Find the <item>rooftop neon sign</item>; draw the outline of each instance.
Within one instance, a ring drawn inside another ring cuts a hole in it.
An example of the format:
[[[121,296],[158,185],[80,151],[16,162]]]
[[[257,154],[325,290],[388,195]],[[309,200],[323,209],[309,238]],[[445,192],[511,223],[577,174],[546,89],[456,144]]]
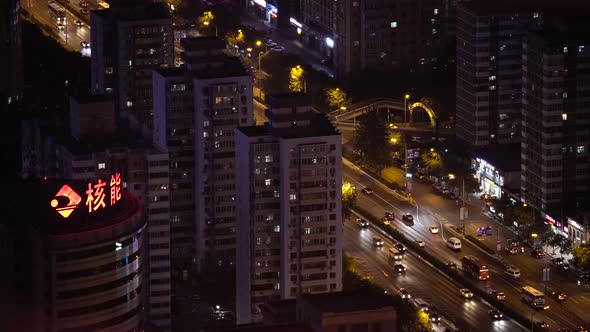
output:
[[[115,173],[110,176],[110,182],[105,182],[99,178],[96,183],[88,183],[85,193],[85,204],[88,213],[94,213],[109,206],[114,206],[117,202],[121,200],[122,188],[121,173]],[[79,205],[83,198],[67,184],[62,187],[51,201],[50,205],[66,220]]]

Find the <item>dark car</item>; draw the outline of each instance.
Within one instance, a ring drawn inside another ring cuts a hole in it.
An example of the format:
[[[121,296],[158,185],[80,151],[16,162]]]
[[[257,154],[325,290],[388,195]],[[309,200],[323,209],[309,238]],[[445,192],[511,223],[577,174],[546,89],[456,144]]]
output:
[[[397,273],[405,273],[406,271],[406,267],[404,265],[400,264],[396,264],[392,267],[394,267],[394,271]]]
[[[488,313],[492,319],[497,320],[501,320],[503,319],[503,315],[500,311],[496,310],[489,310]]]
[[[399,290],[401,298],[404,299],[411,299],[411,295],[407,289],[405,288],[400,288]]]
[[[406,249],[401,243],[394,243],[393,245],[396,249],[402,253],[405,253]]]
[[[535,324],[535,331],[538,330],[548,330],[549,328],[549,324],[547,322],[543,321],[537,321]]]
[[[439,314],[436,312],[429,312],[428,315],[430,319],[433,324],[439,324],[441,322],[441,318]]]
[[[374,193],[372,189],[368,187],[366,187],[362,189],[362,193],[366,195],[370,195]]]
[[[454,262],[450,262],[446,264],[448,265],[447,266],[453,271],[458,271],[458,267],[457,264],[453,263]]]
[[[506,299],[506,295],[503,291],[497,290],[492,290],[490,294],[494,296],[498,301],[504,301]]]
[[[560,257],[551,259],[551,263],[554,265],[558,268],[564,264],[563,258],[558,258]]]
[[[520,245],[520,244],[517,240],[513,239],[507,239],[506,241],[508,246],[511,247],[519,247]]]
[[[414,221],[414,220],[413,216],[409,213],[406,213],[402,215],[402,220],[409,223],[413,223]]]
[[[384,215],[384,219],[391,221],[394,221],[395,220],[395,216],[394,213],[390,212],[385,212]]]
[[[534,249],[529,252],[530,256],[534,257],[535,258],[541,258],[546,254],[540,249]]]
[[[567,295],[565,292],[561,291],[552,291],[550,294],[552,298],[553,298],[558,301],[564,301],[567,299]]]

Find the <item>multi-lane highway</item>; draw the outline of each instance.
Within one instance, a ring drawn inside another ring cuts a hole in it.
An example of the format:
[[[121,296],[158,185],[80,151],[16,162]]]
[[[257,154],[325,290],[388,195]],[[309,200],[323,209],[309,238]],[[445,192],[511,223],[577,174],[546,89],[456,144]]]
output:
[[[80,27],[75,24],[75,22],[78,18],[68,11],[66,11],[66,23],[63,30],[59,29],[55,19],[50,14],[47,0],[21,0],[21,7],[33,17],[33,22],[42,24],[41,29],[49,29],[50,33],[57,37],[66,48],[75,51],[82,52],[83,55],[88,56],[90,55],[90,48],[83,48],[81,45],[81,41],[90,42],[90,29],[88,25],[84,24]]]
[[[465,255],[474,255],[481,258],[490,265],[492,277],[490,281],[482,282],[474,282],[474,286],[489,292],[493,289],[500,289],[508,295],[507,301],[509,305],[528,317],[534,317],[534,320],[543,320],[549,323],[551,327],[573,327],[585,320],[589,320],[590,299],[587,293],[580,289],[575,289],[575,283],[555,273],[551,281],[547,283],[548,289],[563,289],[572,297],[561,304],[549,298],[547,299],[550,309],[538,312],[520,301],[520,290],[523,285],[530,285],[540,290],[544,290],[544,285],[541,281],[540,269],[543,265],[538,261],[527,255],[520,254],[515,256],[500,256],[506,261],[521,268],[523,275],[520,280],[514,280],[504,274],[504,268],[480,249],[464,239],[462,252],[456,253],[447,248],[444,239],[454,235],[447,226],[458,222],[457,208],[454,203],[440,196],[431,193],[427,185],[417,183],[413,183],[412,189],[418,203],[418,208],[398,198],[392,191],[385,187],[350,163],[345,162],[343,169],[343,181],[351,182],[359,189],[369,185],[375,192],[371,195],[358,194],[357,204],[375,216],[380,217],[387,211],[394,212],[397,217],[406,212],[412,213],[416,219],[414,225],[409,225],[396,218],[395,222],[390,226],[397,228],[409,238],[423,240],[427,246],[423,249],[438,257],[442,262],[453,262],[460,266],[459,259]],[[442,232],[438,234],[432,234],[429,229],[430,225],[438,225]],[[471,218],[473,223],[478,223],[485,216],[480,215]],[[461,310],[454,310],[453,314],[459,317],[464,315]],[[420,281],[426,283],[426,278]]]
[[[370,273],[374,278],[375,282],[387,290],[395,293],[401,287],[408,289],[413,298],[422,298],[430,305],[432,310],[437,311],[442,319],[441,325],[449,327],[453,330],[468,331],[522,331],[523,329],[512,320],[494,320],[487,314],[491,307],[479,298],[465,299],[459,293],[460,287],[451,280],[423,261],[413,253],[406,253],[401,262],[408,270],[404,273],[396,273],[388,256],[387,249],[392,246],[390,241],[386,239],[384,247],[374,247],[372,239],[375,235],[385,239],[381,233],[370,227],[366,229],[362,229],[350,222],[346,222],[344,229],[344,251],[355,259],[355,264],[359,270]]]

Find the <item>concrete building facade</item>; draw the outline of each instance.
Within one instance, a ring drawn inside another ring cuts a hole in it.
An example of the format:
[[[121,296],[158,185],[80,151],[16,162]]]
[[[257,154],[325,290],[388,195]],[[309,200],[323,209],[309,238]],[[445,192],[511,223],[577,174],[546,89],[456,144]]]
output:
[[[165,3],[146,0],[129,0],[125,1],[113,1],[109,9],[92,11],[90,16],[91,34],[91,90],[94,95],[113,95],[115,99],[115,105],[118,115],[131,115],[129,121],[136,126],[142,126],[151,127],[153,114],[152,89],[152,69],[174,67],[174,35],[172,25],[172,19]]]
[[[238,325],[258,321],[262,318],[259,307],[263,303],[274,300],[295,298],[298,294],[336,292],[342,290],[341,141],[340,134],[327,118],[314,112],[307,97],[300,94],[288,94],[267,96],[269,122],[261,126],[241,127],[236,130],[236,166],[241,172],[236,182],[237,206],[236,311]]]
[[[245,66],[238,58],[227,55],[225,42],[217,37],[198,37],[182,39],[184,67],[158,70],[154,73],[154,106],[156,110],[154,132],[154,138],[158,145],[167,146],[170,152],[173,172],[178,172],[172,180],[172,196],[177,189],[183,189],[187,198],[172,204],[173,235],[176,231],[176,221],[178,216],[178,234],[188,238],[188,231],[192,231],[192,242],[175,249],[184,252],[190,249],[198,270],[203,270],[207,265],[233,269],[235,250],[236,223],[235,210],[235,164],[234,129],[240,126],[249,126],[253,124],[253,113],[252,78]]]

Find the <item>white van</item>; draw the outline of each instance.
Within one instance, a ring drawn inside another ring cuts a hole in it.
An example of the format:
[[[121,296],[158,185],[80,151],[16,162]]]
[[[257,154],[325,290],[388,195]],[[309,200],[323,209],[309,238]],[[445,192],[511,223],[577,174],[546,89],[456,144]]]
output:
[[[414,303],[420,311],[427,312],[429,311],[429,307],[428,303],[424,300],[420,298],[415,298],[414,301]]]
[[[521,274],[519,268],[513,266],[509,266],[505,271],[506,274],[511,277],[515,279],[521,278],[520,277]]]
[[[392,247],[388,249],[390,259],[397,260],[402,260],[403,256],[398,249]]]
[[[462,246],[461,241],[461,240],[455,237],[449,237],[447,241],[447,247],[453,250],[460,250]]]

